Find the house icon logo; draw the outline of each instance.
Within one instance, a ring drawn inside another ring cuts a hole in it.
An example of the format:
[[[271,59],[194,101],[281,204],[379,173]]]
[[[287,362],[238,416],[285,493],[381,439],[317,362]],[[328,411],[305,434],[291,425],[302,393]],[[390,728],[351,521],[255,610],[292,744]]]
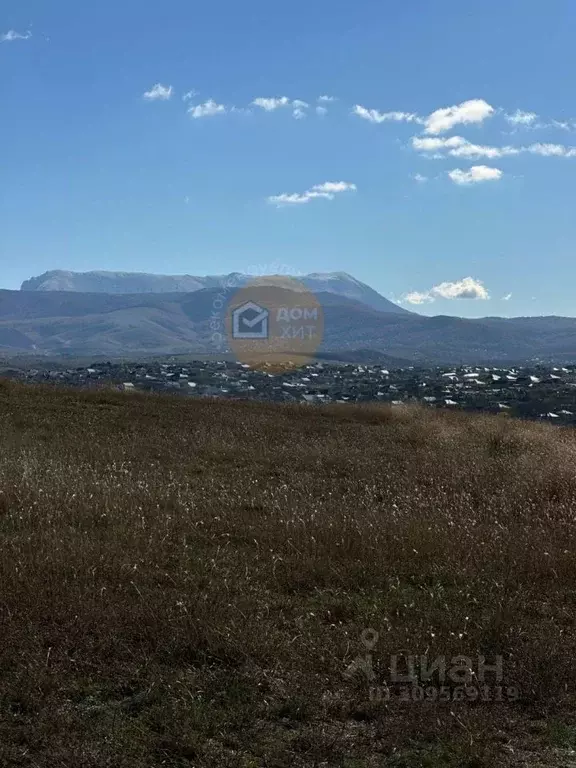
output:
[[[237,360],[253,368],[257,368],[271,373],[299,367],[313,359],[323,337],[323,316],[322,307],[316,297],[299,281],[281,276],[269,276],[255,279],[240,287],[229,300],[226,310],[226,330],[229,345]]]
[[[268,339],[269,335],[269,311],[260,305],[252,301],[248,301],[237,308],[232,312],[232,337],[235,339]]]

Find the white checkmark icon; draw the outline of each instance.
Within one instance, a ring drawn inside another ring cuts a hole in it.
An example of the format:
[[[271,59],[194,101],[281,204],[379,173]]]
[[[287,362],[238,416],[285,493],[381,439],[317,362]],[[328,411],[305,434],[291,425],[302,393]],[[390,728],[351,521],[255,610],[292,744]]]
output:
[[[252,328],[259,323],[264,321],[268,315],[268,311],[263,311],[258,315],[251,320],[246,318],[242,318],[242,323],[249,328]]]

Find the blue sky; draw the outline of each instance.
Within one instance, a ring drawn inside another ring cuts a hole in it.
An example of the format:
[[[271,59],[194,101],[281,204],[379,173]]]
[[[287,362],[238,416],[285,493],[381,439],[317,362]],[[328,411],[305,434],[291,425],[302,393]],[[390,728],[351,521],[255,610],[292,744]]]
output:
[[[274,264],[295,272],[344,270],[420,313],[471,316],[545,314],[575,315],[576,243],[576,96],[574,89],[576,4],[571,0],[465,0],[355,0],[294,0],[290,3],[174,0],[83,3],[69,0],[4,0],[0,17],[0,78],[2,171],[0,175],[0,287],[17,288],[24,279],[50,269],[98,269],[200,274],[258,270]]]

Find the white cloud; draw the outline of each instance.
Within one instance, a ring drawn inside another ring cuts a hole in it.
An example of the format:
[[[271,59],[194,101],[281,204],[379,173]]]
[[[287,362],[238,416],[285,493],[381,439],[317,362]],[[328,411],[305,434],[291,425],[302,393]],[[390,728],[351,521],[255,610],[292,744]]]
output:
[[[467,277],[461,280],[453,282],[444,282],[431,288],[430,290],[422,292],[414,291],[404,296],[404,300],[412,304],[420,304],[432,302],[439,298],[450,300],[459,299],[488,300],[490,296],[482,281]]]
[[[278,195],[268,197],[268,202],[275,204],[279,207],[283,205],[298,204],[304,204],[317,197],[322,196],[318,194],[313,194],[309,191],[304,193],[295,193],[289,194],[285,193]]]
[[[460,104],[438,109],[424,118],[415,113],[398,111],[382,112],[356,104],[352,109],[353,114],[373,123],[381,123],[389,121],[419,123],[425,126],[424,130],[426,134],[435,136],[445,133],[458,125],[471,124],[479,124],[498,113],[503,113],[505,120],[515,128],[561,128],[567,130],[576,129],[576,121],[562,121],[554,120],[549,123],[542,123],[536,113],[518,109],[513,112],[505,112],[501,109],[496,109],[483,99],[471,99]]]
[[[352,113],[364,119],[377,124],[389,121],[398,122],[421,122],[421,119],[415,113],[411,113],[395,111],[384,113],[382,113],[374,109],[368,109],[360,105],[355,105],[352,110]]]
[[[552,119],[548,121],[540,120],[538,114],[531,112],[526,112],[521,110],[517,110],[513,113],[504,113],[505,120],[516,129],[523,128],[532,130],[543,129],[559,129],[567,131],[571,131],[576,129],[576,121],[572,120],[562,120]]]
[[[421,122],[421,118],[417,114],[399,111],[393,111],[388,113],[384,113],[384,116],[393,121],[398,122]]]
[[[172,86],[165,86],[159,83],[154,85],[151,89],[143,94],[143,98],[150,101],[163,100],[165,101],[170,99],[172,96],[174,91]]]
[[[293,117],[296,119],[302,119],[306,117],[305,109],[309,108],[309,104],[303,101],[299,100],[294,100],[291,105],[293,109]]]
[[[473,144],[459,135],[447,138],[433,137],[412,137],[412,147],[419,151],[437,153],[444,150],[449,156],[465,158],[478,158],[482,157],[491,159],[528,153],[544,156],[570,157],[576,157],[576,149],[559,144],[536,143],[529,146],[514,147],[510,146],[497,147]]]
[[[226,113],[226,106],[217,103],[211,99],[202,104],[194,105],[189,108],[188,112],[194,120],[195,119],[213,116]]]
[[[520,154],[524,150],[509,146],[499,147],[495,147],[473,144],[466,141],[459,146],[454,148],[449,151],[450,155],[455,157],[474,158],[478,158],[483,157],[491,159]]]
[[[412,137],[412,145],[414,149],[426,152],[434,152],[445,149],[457,148],[468,142],[460,136],[455,136],[446,139],[442,138],[416,137]]]
[[[484,165],[472,166],[467,172],[460,169],[455,169],[448,172],[448,175],[455,184],[462,185],[468,185],[488,181],[492,181],[501,179],[503,173],[500,169],[488,167]]]
[[[428,177],[425,176],[419,173],[415,173],[412,178],[417,182],[420,183],[424,183],[428,181]]]
[[[322,117],[328,113],[328,109],[325,105],[336,102],[338,98],[327,95],[322,95],[318,97],[317,101],[319,105],[315,107],[316,114]]]
[[[425,133],[436,135],[452,129],[455,125],[462,124],[481,123],[494,114],[495,110],[492,106],[482,99],[473,99],[454,106],[439,109],[430,114],[425,120]]]
[[[489,294],[482,282],[471,277],[467,277],[459,281],[453,282],[444,282],[432,288],[432,292],[434,296],[446,299],[470,299],[489,300]]]
[[[512,293],[509,293],[502,297],[503,302],[504,301],[508,301],[511,299],[512,295]]]
[[[183,94],[182,99],[185,102],[190,100],[199,94],[198,93],[195,89],[193,89]]]
[[[525,150],[509,146],[501,147],[495,147],[473,144],[467,140],[460,136],[453,136],[448,138],[412,137],[412,145],[414,149],[428,153],[436,153],[434,157],[442,157],[442,154],[436,154],[444,150],[449,156],[469,158],[498,158],[511,155],[516,155]]]
[[[537,143],[525,148],[523,150],[533,154],[544,156],[568,157],[567,158],[576,157],[576,148],[569,148],[563,145],[544,143]]]
[[[425,292],[419,292],[415,291],[407,294],[403,297],[402,301],[406,301],[411,304],[417,305],[426,303],[434,301],[434,299],[429,293]]]
[[[19,40],[26,40],[32,38],[32,34],[29,30],[24,34],[19,33],[14,30],[10,30],[6,33],[0,35],[0,42],[13,42]]]
[[[281,97],[273,97],[271,98],[259,97],[253,100],[252,105],[259,107],[266,111],[273,111],[279,108],[284,107],[291,106],[291,102],[289,98],[285,96]]]
[[[356,189],[356,185],[351,183],[345,182],[339,181],[341,182],[326,182],[319,185],[315,185],[312,189],[320,192],[327,193],[336,193],[350,190],[355,191]]]
[[[553,119],[551,122],[550,127],[558,128],[564,130],[572,130],[576,129],[576,121],[561,121]],[[545,125],[541,127],[549,127]]]
[[[531,126],[538,119],[538,115],[535,113],[525,111],[518,109],[513,113],[508,113],[504,115],[507,122],[514,126]]]
[[[271,112],[281,108],[291,108],[294,119],[302,119],[306,117],[305,110],[309,107],[308,103],[299,99],[292,100],[285,96],[280,97],[258,97],[252,101],[252,105],[260,108],[267,112]]]
[[[355,184],[341,181],[339,182],[326,182],[314,186],[308,190],[302,193],[282,194],[269,197],[267,201],[280,207],[286,205],[294,205],[305,204],[314,199],[322,198],[332,200],[336,194],[348,191],[355,191],[357,188]]]

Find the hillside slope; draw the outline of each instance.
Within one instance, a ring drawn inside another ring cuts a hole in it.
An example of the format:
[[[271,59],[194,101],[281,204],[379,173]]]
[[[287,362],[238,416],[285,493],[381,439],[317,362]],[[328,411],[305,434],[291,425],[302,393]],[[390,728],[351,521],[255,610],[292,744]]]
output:
[[[55,270],[27,280],[22,285],[20,290],[37,292],[58,291],[93,293],[132,294],[141,293],[182,293],[214,288],[224,288],[228,291],[237,289],[254,279],[253,275],[234,273],[226,275],[200,277],[187,275],[174,276],[138,273],[96,271],[83,273]],[[409,311],[386,299],[369,286],[344,272],[312,273],[308,275],[295,275],[294,279],[302,283],[312,292],[327,293],[358,301],[380,311],[410,314]],[[259,282],[266,282],[266,277],[258,276]],[[274,276],[270,276],[270,280],[274,281]]]
[[[576,432],[493,417],[475,417],[429,410],[370,407],[288,407],[179,399],[107,392],[89,393],[0,384],[0,521],[2,536],[0,623],[0,765],[29,767],[216,768],[527,768],[566,768],[574,764],[576,688],[574,604],[576,588],[575,474]],[[459,677],[425,677],[418,663],[413,686],[391,680],[392,658],[404,654],[425,657],[424,670],[439,657],[469,656],[475,675],[480,654],[491,664],[502,657],[502,680],[490,671],[483,687],[474,676],[465,690]]]
[[[111,355],[193,353],[216,354],[209,320],[222,292],[221,287],[186,293],[120,294],[38,291],[0,291],[0,349],[17,352],[31,350],[52,355],[61,353]],[[469,319],[445,316],[428,317],[409,313],[404,314],[380,312],[354,300],[328,292],[318,292],[317,297],[324,308],[325,332],[320,352],[371,350],[421,363],[475,363],[483,361],[519,361],[540,358],[560,361],[576,359],[576,318],[501,318]]]

